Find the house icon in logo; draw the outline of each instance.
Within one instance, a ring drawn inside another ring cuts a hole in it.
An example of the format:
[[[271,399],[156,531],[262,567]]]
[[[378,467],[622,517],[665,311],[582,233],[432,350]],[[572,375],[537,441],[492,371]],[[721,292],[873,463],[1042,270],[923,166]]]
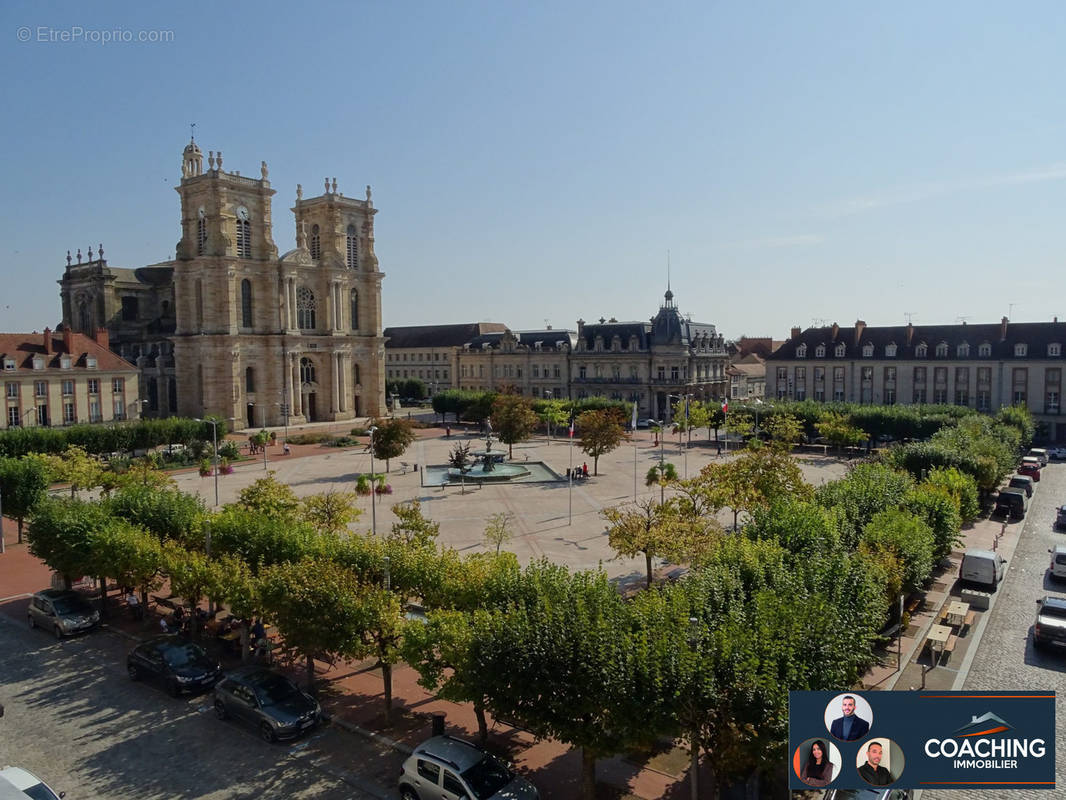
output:
[[[954,736],[962,738],[988,735],[1010,730],[1011,726],[1003,720],[991,712],[987,712],[980,716],[974,716],[968,724],[954,732]]]

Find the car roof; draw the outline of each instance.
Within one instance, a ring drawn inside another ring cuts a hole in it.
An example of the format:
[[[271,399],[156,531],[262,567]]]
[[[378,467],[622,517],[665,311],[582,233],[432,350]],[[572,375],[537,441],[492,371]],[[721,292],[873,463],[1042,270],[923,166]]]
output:
[[[1042,604],[1045,606],[1049,606],[1066,611],[1066,598],[1065,598],[1048,595],[1043,598]]]
[[[964,558],[969,557],[986,558],[993,559],[997,556],[993,551],[980,549],[967,549],[964,554]]]
[[[73,590],[56,589],[49,588],[40,591],[36,593],[37,596],[52,600],[68,597],[72,597],[84,599],[82,594]]]
[[[278,672],[259,666],[254,665],[238,668],[226,674],[226,677],[250,686],[258,686],[270,680],[275,680],[280,679],[289,680],[286,676]]]
[[[23,790],[43,782],[30,772],[19,767],[9,766],[5,766],[0,772],[0,777],[4,778],[17,789]]]
[[[1010,480],[1013,481],[1017,480],[1027,484],[1033,482],[1032,477],[1027,475],[1013,475]]]
[[[1058,553],[1066,553],[1066,544],[1056,544],[1053,548],[1053,552]]]
[[[463,740],[448,736],[435,736],[425,741],[414,750],[416,755],[428,755],[453,766],[461,772],[478,763],[484,759],[485,753],[473,745]]]
[[[1024,491],[1018,488],[1007,488],[1000,490],[999,495],[1002,496],[1024,496]]]

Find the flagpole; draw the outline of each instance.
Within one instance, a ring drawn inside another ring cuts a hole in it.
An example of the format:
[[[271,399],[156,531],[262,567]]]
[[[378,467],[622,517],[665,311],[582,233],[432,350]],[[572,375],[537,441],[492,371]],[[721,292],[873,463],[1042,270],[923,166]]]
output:
[[[573,475],[573,423],[571,423],[569,438],[569,473],[568,496],[568,525],[572,525],[572,497]]]

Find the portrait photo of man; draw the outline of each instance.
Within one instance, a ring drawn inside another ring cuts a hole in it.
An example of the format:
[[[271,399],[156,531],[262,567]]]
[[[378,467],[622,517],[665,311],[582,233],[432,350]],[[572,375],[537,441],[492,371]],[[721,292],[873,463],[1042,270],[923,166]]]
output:
[[[874,740],[865,747],[865,758],[861,750],[857,760],[864,762],[857,767],[860,777],[872,786],[885,786],[894,782],[899,777],[881,763],[885,758],[885,747],[880,741]],[[902,753],[897,753],[896,761],[902,761]]]
[[[844,695],[841,699],[841,716],[834,719],[830,726],[830,733],[836,739],[844,741],[855,741],[865,736],[870,731],[870,722],[856,713],[857,703],[854,695]]]

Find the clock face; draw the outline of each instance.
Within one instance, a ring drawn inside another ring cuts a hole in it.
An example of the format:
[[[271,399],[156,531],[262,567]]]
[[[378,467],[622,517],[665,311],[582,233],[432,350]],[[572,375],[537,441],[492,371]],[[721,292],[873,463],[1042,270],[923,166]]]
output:
[[[242,221],[247,221],[249,217],[249,213],[247,209],[243,205],[237,209],[236,213],[238,218]]]
[[[204,218],[206,214],[204,207],[200,207],[198,210],[198,215],[200,218]]]

